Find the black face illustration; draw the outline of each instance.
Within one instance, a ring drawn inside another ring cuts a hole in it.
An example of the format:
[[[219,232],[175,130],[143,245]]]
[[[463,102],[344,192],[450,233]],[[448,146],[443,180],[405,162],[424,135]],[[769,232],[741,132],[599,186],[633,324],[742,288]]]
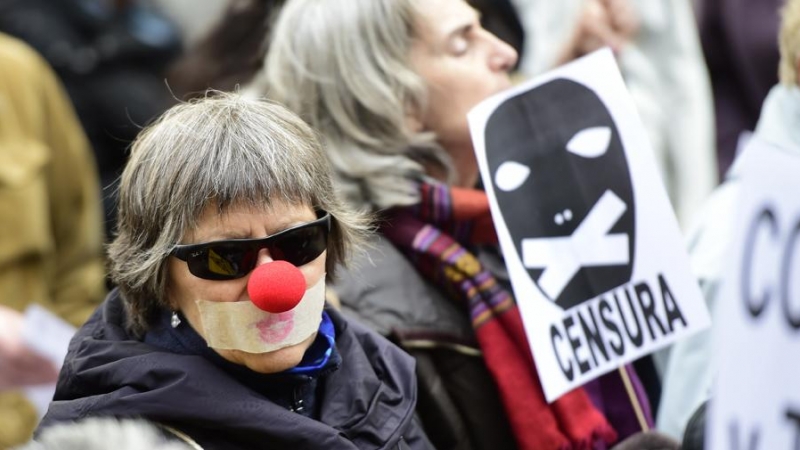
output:
[[[584,85],[565,79],[556,79],[507,100],[491,115],[486,128],[486,152],[496,197],[519,256],[529,275],[546,296],[566,310],[629,281],[632,273],[635,237],[633,189],[626,159],[617,129],[608,110],[597,95]]]

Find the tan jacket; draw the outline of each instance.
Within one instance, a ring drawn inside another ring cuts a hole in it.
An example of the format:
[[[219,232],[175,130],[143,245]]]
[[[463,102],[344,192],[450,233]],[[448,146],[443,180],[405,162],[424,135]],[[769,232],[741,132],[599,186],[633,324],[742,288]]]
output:
[[[100,191],[95,163],[86,138],[69,101],[55,75],[43,59],[23,43],[0,33],[0,303],[21,311],[33,303],[39,303],[75,325],[81,324],[102,300],[104,293],[103,239]],[[0,449],[26,441],[36,420],[31,408],[14,395],[1,395],[0,400]]]

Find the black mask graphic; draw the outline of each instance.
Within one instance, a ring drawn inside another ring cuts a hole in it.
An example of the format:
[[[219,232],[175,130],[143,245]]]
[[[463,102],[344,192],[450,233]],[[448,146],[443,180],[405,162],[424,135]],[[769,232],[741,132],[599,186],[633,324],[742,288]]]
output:
[[[490,116],[486,128],[486,152],[496,197],[518,254],[529,275],[546,296],[567,310],[631,280],[635,238],[633,189],[627,162],[617,129],[609,112],[598,96],[586,86],[567,79],[556,79],[507,100]]]

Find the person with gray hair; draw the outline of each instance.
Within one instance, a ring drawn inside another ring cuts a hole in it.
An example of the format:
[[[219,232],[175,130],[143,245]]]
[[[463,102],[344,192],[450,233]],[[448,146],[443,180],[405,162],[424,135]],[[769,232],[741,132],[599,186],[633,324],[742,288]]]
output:
[[[177,434],[173,434],[166,428],[160,429],[146,421],[133,419],[121,420],[110,418],[91,418],[80,421],[59,424],[45,430],[37,439],[12,450],[106,450],[110,449],[119,450],[190,450],[197,449],[186,442],[182,441],[182,437]]]
[[[263,69],[246,89],[251,96],[265,95],[288,106],[321,134],[340,189],[351,204],[379,215],[380,232],[368,253],[334,285],[345,312],[393,339],[416,358],[420,392],[419,414],[426,432],[438,449],[575,448],[592,444],[601,449],[632,432],[628,429],[615,429],[584,389],[576,389],[549,406],[544,399],[502,258],[499,254],[486,194],[477,188],[478,168],[467,121],[467,112],[485,98],[511,86],[509,72],[517,61],[516,51],[480,26],[479,14],[463,0],[288,0],[275,21]],[[633,408],[623,404],[617,417],[633,418]],[[599,404],[618,404],[614,399],[601,398]]]
[[[326,282],[357,248],[368,228],[368,217],[347,208],[336,196],[329,164],[315,135],[301,119],[277,104],[247,99],[237,94],[218,94],[174,107],[138,135],[121,180],[117,235],[109,248],[111,277],[118,287],[73,338],[53,401],[37,433],[59,423],[93,416],[140,417],[168,429],[199,448],[232,449],[272,448],[345,449],[368,448],[431,448],[415,419],[416,389],[413,360],[378,334],[347,320],[326,305]]]

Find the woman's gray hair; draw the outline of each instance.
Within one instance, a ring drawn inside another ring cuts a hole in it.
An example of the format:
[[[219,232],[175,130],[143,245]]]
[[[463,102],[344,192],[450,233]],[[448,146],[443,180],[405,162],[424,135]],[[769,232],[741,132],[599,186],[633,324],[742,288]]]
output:
[[[331,169],[315,133],[293,113],[278,104],[249,99],[237,94],[216,93],[212,96],[173,107],[153,124],[141,132],[133,144],[130,158],[120,180],[117,234],[109,248],[111,278],[119,287],[130,313],[132,331],[139,334],[147,329],[161,308],[169,308],[167,296],[167,258],[186,232],[196,227],[199,219],[210,205],[223,215],[231,206],[265,209],[275,202],[304,205],[331,213],[332,223],[327,252],[327,274],[333,276],[337,264],[343,264],[350,252],[358,247],[369,227],[368,217],[347,207],[337,196],[333,185]]]
[[[420,197],[413,179],[423,172],[423,165],[435,164],[449,175],[451,171],[449,158],[436,142],[432,133],[414,133],[407,125],[408,116],[425,110],[427,88],[423,79],[410,67],[409,56],[418,15],[412,0],[289,0],[277,17],[263,69],[247,89],[257,95],[267,95],[295,111],[324,137],[329,157],[336,171],[341,188],[348,200],[356,204],[378,209],[417,203]]]
[[[170,428],[158,429],[155,424],[141,419],[118,419],[111,417],[92,417],[76,422],[69,422],[59,423],[44,429],[36,439],[23,446],[12,450],[191,450],[199,447],[193,440],[183,441],[185,434],[173,435]]]

